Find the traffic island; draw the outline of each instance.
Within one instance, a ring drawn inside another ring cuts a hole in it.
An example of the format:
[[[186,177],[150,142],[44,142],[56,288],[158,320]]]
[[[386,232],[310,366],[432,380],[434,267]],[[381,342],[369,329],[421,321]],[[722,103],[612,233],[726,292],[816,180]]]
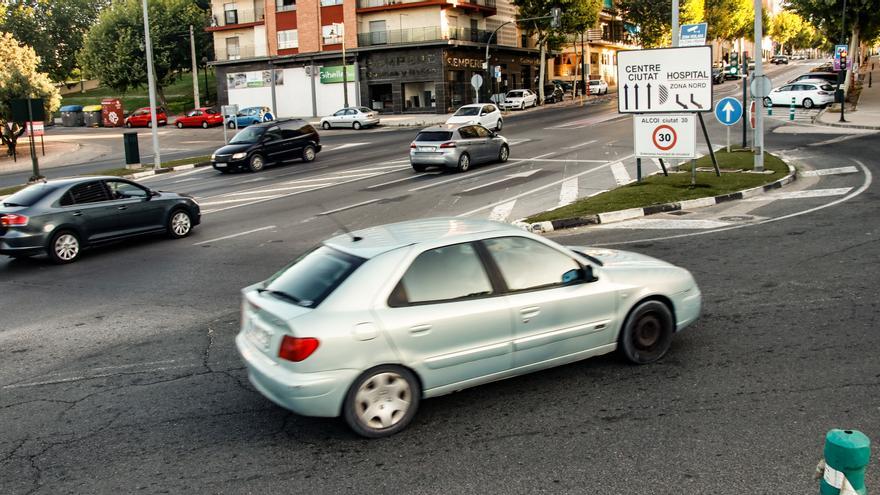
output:
[[[517,223],[535,232],[548,232],[567,228],[616,222],[653,214],[706,206],[753,196],[780,187],[795,179],[795,170],[775,155],[764,152],[764,173],[755,173],[753,166],[754,155],[746,151],[732,150],[731,152],[719,151],[715,155],[722,173],[716,177],[709,155],[696,159],[696,184],[692,185],[692,169],[690,163],[684,164],[666,176],[659,173],[646,177],[640,182],[634,182],[575,202],[566,206],[531,216]]]

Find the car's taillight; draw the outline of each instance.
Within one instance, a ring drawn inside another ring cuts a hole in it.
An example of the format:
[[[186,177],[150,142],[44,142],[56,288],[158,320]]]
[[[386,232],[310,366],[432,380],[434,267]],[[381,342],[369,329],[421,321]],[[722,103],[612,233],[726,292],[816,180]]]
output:
[[[455,148],[456,146],[455,142],[447,142],[440,145],[439,148]]]
[[[411,142],[410,149],[416,149],[417,147],[417,146],[414,141],[412,144]]]
[[[278,356],[283,359],[294,362],[299,362],[304,360],[314,353],[320,344],[317,339],[309,337],[302,338],[289,336],[284,336],[281,343]]]
[[[4,214],[0,219],[0,225],[7,227],[14,227],[27,226],[29,219],[27,216],[15,214]]]

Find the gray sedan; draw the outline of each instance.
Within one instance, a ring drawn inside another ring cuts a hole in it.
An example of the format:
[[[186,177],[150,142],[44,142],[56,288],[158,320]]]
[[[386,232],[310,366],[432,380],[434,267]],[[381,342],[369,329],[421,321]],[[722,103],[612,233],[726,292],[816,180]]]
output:
[[[77,260],[84,248],[124,238],[153,233],[165,233],[173,238],[186,237],[200,221],[200,208],[190,196],[154,191],[134,182],[115,177],[82,177],[47,181],[32,185],[2,200],[0,204],[0,253],[14,257],[26,257],[46,253],[54,263],[69,263]]]
[[[332,417],[341,416],[356,433],[370,438],[391,435],[405,428],[413,417],[421,399],[443,395],[474,386],[617,351],[638,365],[657,361],[669,350],[674,334],[697,320],[701,309],[701,292],[688,270],[639,254],[617,250],[565,247],[507,224],[457,218],[421,220],[375,227],[331,238],[264,282],[243,289],[242,325],[235,342],[255,388],[270,400],[301,415]]]
[[[410,146],[410,162],[415,171],[422,172],[429,166],[439,166],[465,172],[474,164],[492,162],[506,162],[509,157],[509,145],[506,138],[480,125],[445,124],[421,130]]]

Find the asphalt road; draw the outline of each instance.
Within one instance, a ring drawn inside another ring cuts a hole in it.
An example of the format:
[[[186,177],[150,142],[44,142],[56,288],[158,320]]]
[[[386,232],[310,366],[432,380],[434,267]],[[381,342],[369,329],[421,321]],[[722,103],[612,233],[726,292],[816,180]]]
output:
[[[626,224],[552,234],[561,242],[633,249],[691,269],[704,292],[703,319],[678,337],[669,356],[655,366],[633,367],[612,355],[425,401],[409,430],[386,440],[368,441],[353,436],[340,420],[297,417],[271,404],[249,386],[233,345],[238,322],[240,288],[264,278],[339,228],[324,212],[353,228],[425,216],[458,215],[509,220],[556,205],[576,189],[578,197],[615,186],[623,174],[633,175],[631,124],[609,104],[538,112],[509,121],[503,133],[513,143],[510,163],[482,166],[466,174],[414,174],[404,159],[412,131],[370,133],[362,146],[343,134],[309,166],[295,163],[260,173],[222,176],[204,168],[146,180],[154,188],[191,192],[202,202],[204,223],[188,239],[170,241],[158,238],[124,243],[89,252],[74,265],[58,267],[39,259],[0,262],[4,311],[0,348],[0,493],[256,493],[273,491],[443,493],[466,492],[714,493],[815,493],[811,474],[821,454],[823,432],[832,427],[859,428],[875,439],[880,435],[880,361],[876,360],[877,236],[876,134],[857,136],[772,123],[767,145],[806,170],[849,167],[845,172],[798,179],[785,193]],[[868,487],[880,483],[876,462],[869,470]],[[774,68],[781,78],[803,67]],[[716,144],[725,131],[710,122]],[[736,91],[730,82],[717,93]]]

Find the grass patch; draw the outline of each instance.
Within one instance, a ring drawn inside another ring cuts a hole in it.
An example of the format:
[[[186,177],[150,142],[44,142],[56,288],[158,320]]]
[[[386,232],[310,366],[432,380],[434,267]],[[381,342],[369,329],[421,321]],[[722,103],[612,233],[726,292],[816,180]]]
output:
[[[149,95],[146,87],[133,90],[126,94],[120,94],[111,89],[103,87],[80,93],[73,93],[63,96],[61,105],[99,105],[102,98],[121,98],[125,112],[129,113],[141,107],[149,107]],[[182,113],[194,107],[192,73],[183,73],[180,79],[164,89],[167,100],[167,111],[173,114]],[[208,84],[212,101],[216,101],[217,94],[215,72],[211,69],[208,74]],[[199,88],[201,103],[205,106],[204,72],[199,70]]]
[[[661,174],[647,177],[640,183],[634,183],[611,190],[592,197],[580,200],[570,205],[529,217],[526,222],[549,221],[591,215],[608,212],[721,195],[755,187],[775,181],[788,174],[788,167],[784,162],[775,156],[765,152],[764,170],[773,170],[771,174],[724,173],[718,178],[714,172],[697,172],[696,187],[691,187],[691,167],[687,162],[678,169],[686,172],[670,173],[668,177]],[[720,169],[732,169],[753,170],[753,156],[752,152],[736,151],[729,152],[721,151],[715,153]],[[697,160],[696,167],[712,167],[711,159],[708,155]]]
[[[26,187],[26,185],[20,185],[18,186],[12,186],[4,188],[0,188],[0,197],[3,197],[8,196]]]

